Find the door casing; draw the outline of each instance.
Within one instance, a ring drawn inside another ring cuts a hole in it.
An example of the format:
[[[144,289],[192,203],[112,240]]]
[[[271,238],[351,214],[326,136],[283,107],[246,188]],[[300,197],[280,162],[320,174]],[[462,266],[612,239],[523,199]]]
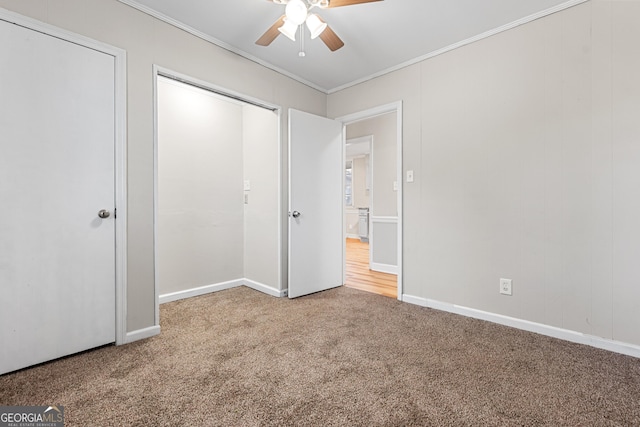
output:
[[[282,186],[282,124],[281,107],[251,96],[181,73],[171,69],[154,64],[153,71],[154,138],[154,215],[153,222],[154,244],[154,286],[155,324],[159,326],[160,318],[160,292],[158,283],[159,271],[157,262],[158,256],[157,239],[158,233],[158,166],[158,78],[160,76],[208,91],[230,100],[250,104],[276,112],[278,124],[277,134],[278,148],[279,169],[278,180],[278,215],[278,247],[279,258],[278,267],[278,281],[280,294],[273,296],[286,296],[286,279],[283,275],[284,268],[283,263],[286,258],[286,254],[283,255],[285,237],[283,236],[284,222],[288,217],[282,213],[286,210],[283,206]],[[203,294],[194,291],[193,296]],[[241,283],[241,280],[231,282]]]
[[[0,8],[0,20],[10,23],[88,48],[107,54],[114,58],[115,68],[114,114],[115,120],[115,151],[114,155],[115,161],[115,198],[114,203],[117,214],[115,225],[115,320],[116,344],[120,345],[138,339],[137,337],[127,337],[127,304],[126,300],[127,288],[127,203],[126,149],[127,145],[126,122],[127,113],[126,106],[126,51],[115,47],[25,16]]]
[[[397,174],[396,179],[398,183],[397,198],[398,230],[397,228],[397,262],[398,266],[397,279],[397,299],[402,301],[403,291],[403,190],[403,159],[402,155],[403,151],[403,128],[402,101],[398,101],[393,103],[383,105],[347,115],[341,116],[335,119],[343,123],[343,145],[346,146],[346,126],[381,115],[396,112],[397,163],[396,168]],[[342,253],[346,253],[346,228],[343,223],[343,239],[345,246]],[[344,203],[343,205],[343,219],[344,217]],[[345,269],[343,265],[343,276]],[[345,277],[343,277],[343,282],[345,281]]]

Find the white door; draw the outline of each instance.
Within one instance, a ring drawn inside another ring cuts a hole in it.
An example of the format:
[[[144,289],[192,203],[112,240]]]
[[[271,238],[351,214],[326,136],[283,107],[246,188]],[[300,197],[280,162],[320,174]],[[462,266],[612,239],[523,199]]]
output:
[[[344,243],[342,239],[343,169],[342,123],[296,110],[290,109],[289,116],[289,296],[293,298],[343,285],[343,257]]]
[[[0,373],[4,373],[115,341],[115,322],[114,121],[114,57],[97,51],[0,20],[0,198],[2,205],[0,212]],[[100,218],[98,212],[103,209],[111,212],[108,218]]]

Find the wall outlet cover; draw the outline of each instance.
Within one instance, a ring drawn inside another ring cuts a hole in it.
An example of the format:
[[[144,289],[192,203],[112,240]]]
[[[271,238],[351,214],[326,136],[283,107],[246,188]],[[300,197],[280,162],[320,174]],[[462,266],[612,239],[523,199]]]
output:
[[[507,295],[512,295],[512,279],[500,278],[500,294]]]

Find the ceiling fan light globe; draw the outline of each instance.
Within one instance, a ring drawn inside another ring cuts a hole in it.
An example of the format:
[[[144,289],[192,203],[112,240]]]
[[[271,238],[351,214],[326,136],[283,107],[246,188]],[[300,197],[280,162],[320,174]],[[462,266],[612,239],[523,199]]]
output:
[[[298,27],[299,26],[287,19],[285,19],[284,23],[280,28],[279,26],[278,31],[293,41],[296,41],[295,37]]]
[[[311,34],[311,39],[317,38],[327,27],[327,23],[321,21],[316,14],[310,14],[306,20],[306,24]]]
[[[307,8],[302,0],[290,0],[287,4],[285,11],[286,16],[289,21],[296,25],[301,25],[306,20],[307,16]]]

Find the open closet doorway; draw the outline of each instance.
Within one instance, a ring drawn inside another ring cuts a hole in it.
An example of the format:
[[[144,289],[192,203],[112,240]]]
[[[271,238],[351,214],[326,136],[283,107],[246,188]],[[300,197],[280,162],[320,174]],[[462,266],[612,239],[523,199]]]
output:
[[[402,174],[401,159],[401,104],[397,103],[341,118],[340,119],[345,125],[345,160],[344,171],[345,193],[344,201],[345,271],[344,282],[345,286],[400,299],[402,295],[401,267],[402,229],[401,214],[402,210],[401,181]]]
[[[156,79],[157,127],[155,184],[155,239],[156,293],[159,304],[243,285],[276,296],[281,296],[282,270],[280,256],[281,239],[279,109],[248,101],[241,95],[228,93],[219,88],[167,70],[159,70]]]

